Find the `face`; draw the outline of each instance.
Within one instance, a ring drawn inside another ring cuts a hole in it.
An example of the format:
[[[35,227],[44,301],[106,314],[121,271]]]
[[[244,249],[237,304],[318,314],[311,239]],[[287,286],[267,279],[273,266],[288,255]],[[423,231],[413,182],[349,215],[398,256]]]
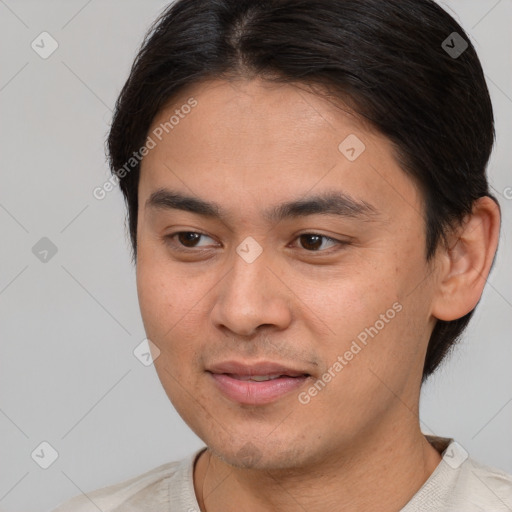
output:
[[[151,147],[142,162],[139,189],[137,268],[138,297],[147,336],[161,352],[154,364],[167,395],[183,419],[220,459],[235,466],[271,469],[306,466],[354,449],[386,429],[391,430],[412,423],[411,406],[417,400],[426,348],[433,325],[431,310],[435,291],[432,270],[425,260],[425,229],[422,200],[415,184],[396,163],[389,141],[362,124],[356,117],[302,86],[272,84],[259,80],[231,82],[213,81],[196,84],[159,113],[150,129]],[[260,382],[263,376],[284,376]]]

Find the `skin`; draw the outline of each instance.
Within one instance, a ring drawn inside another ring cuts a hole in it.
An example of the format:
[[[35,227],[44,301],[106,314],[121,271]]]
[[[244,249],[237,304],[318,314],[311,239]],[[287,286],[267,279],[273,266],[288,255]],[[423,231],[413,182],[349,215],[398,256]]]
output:
[[[150,132],[193,96],[199,103],[143,158],[139,188],[137,279],[139,302],[147,336],[161,351],[154,364],[166,393],[180,415],[209,448],[195,461],[194,487],[202,512],[320,510],[400,511],[432,473],[442,458],[421,433],[418,414],[422,371],[428,340],[437,318],[456,319],[471,310],[478,302],[496,249],[499,227],[499,208],[487,197],[476,202],[474,212],[450,238],[450,249],[440,248],[431,263],[425,260],[425,229],[422,197],[412,179],[397,165],[390,142],[345,110],[303,86],[271,84],[260,79],[201,82],[186,90],[155,117]],[[241,405],[220,394],[206,370],[213,363],[234,359],[247,362],[270,360],[299,368],[312,375],[304,392],[333,365],[365,328],[371,326],[397,302],[403,308],[308,404],[301,404],[295,391],[268,405]],[[269,222],[262,213],[271,206],[325,192],[338,192],[372,205],[375,212],[368,216],[354,217],[318,214]],[[221,221],[186,211],[145,206],[151,194],[162,187],[218,204],[226,213]],[[337,148],[352,133],[365,143],[366,150],[352,163]],[[240,257],[235,250],[250,235],[264,250],[251,264]],[[202,232],[204,236],[179,252],[180,237],[166,238],[176,232]],[[300,234],[325,235],[316,245]],[[339,245],[328,238],[347,242]]]

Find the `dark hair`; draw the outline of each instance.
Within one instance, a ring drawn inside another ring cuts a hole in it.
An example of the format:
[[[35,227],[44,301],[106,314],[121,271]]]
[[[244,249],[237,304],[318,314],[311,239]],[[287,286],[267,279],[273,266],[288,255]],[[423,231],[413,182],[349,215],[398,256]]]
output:
[[[485,171],[495,138],[492,106],[481,65],[471,41],[459,24],[432,0],[179,0],[167,7],[148,32],[118,99],[108,140],[109,161],[112,172],[120,178],[120,186],[127,204],[129,229],[132,245],[132,260],[136,262],[138,191],[140,161],[131,158],[146,142],[151,124],[157,113],[179,92],[188,86],[204,80],[260,77],[277,82],[316,85],[340,99],[391,141],[399,164],[417,183],[425,201],[426,259],[430,260],[449,229],[469,214],[476,199],[490,195]],[[423,373],[423,381],[434,371],[460,336],[472,316],[472,312],[452,322],[437,321],[429,341]]]

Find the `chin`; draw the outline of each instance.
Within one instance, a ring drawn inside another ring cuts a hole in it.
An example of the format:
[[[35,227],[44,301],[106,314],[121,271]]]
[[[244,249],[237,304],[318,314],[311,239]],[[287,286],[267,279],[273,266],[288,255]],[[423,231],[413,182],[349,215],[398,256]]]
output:
[[[239,469],[250,469],[262,471],[279,470],[287,470],[295,468],[302,464],[306,455],[302,446],[298,448],[291,443],[284,449],[280,449],[276,444],[269,443],[268,439],[259,442],[253,439],[249,441],[241,440],[235,443],[231,440],[230,446],[220,446],[216,443],[208,446],[213,455],[226,464]]]

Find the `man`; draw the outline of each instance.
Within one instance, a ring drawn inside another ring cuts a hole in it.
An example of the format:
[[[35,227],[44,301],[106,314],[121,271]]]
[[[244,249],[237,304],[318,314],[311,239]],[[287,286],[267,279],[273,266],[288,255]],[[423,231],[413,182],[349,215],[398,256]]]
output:
[[[480,63],[466,33],[450,16],[430,0],[180,0],[166,9],[145,41],[119,99],[109,137],[110,162],[127,202],[141,313],[158,375],[174,407],[206,446],[182,461],[169,463],[127,481],[80,496],[61,506],[57,511],[296,511],[512,511],[512,476],[472,460],[454,439],[423,435],[419,422],[420,384],[433,373],[462,332],[480,298],[496,252],[500,221],[499,206],[489,193],[485,171],[494,140],[493,112]]]

